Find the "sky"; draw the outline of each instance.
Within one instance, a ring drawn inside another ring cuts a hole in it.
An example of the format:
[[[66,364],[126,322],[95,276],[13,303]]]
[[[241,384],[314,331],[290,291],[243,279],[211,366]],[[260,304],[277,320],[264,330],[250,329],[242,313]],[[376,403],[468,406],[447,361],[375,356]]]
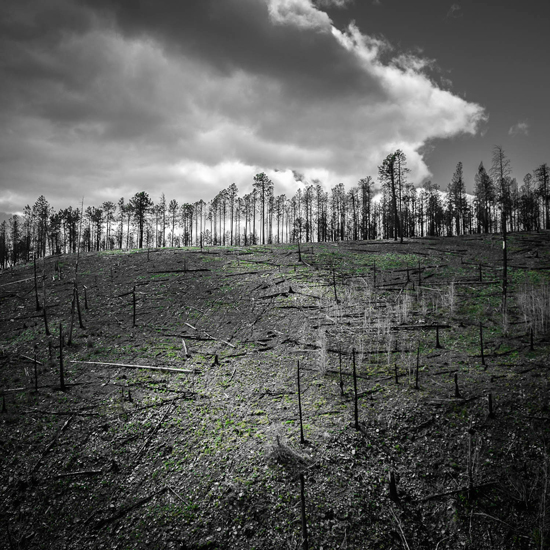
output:
[[[0,13],[0,219],[31,205],[43,194],[56,210],[71,205],[98,206],[145,190],[156,203],[162,194],[181,203],[210,199],[234,182],[241,193],[250,192],[254,175],[265,171],[275,184],[275,192],[292,196],[300,185],[319,182],[328,190],[342,181],[348,188],[369,175],[376,179],[378,166],[387,155],[400,148],[407,155],[410,181],[418,186],[429,179],[445,190],[459,161],[463,162],[468,191],[473,190],[473,176],[481,160],[490,167],[493,146],[501,145],[510,159],[514,177],[521,183],[524,175],[549,159],[550,111],[547,98],[550,85],[548,32],[550,3],[531,0],[446,1],[429,0],[1,0]]]

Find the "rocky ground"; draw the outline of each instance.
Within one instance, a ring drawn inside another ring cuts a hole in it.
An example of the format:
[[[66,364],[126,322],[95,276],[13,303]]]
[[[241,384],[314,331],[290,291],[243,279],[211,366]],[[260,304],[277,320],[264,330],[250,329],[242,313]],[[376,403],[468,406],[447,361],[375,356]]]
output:
[[[32,262],[0,273],[0,382],[2,387],[0,500],[1,548],[235,548],[303,548],[303,505],[309,548],[549,549],[549,424],[550,233],[511,234],[508,248],[510,265],[506,315],[502,308],[502,242],[495,236],[385,241],[262,246],[93,253],[76,256],[51,257],[38,261],[36,289]],[[75,302],[72,333],[70,324],[76,277],[82,323]],[[59,353],[63,356],[63,389]],[[296,383],[300,363],[300,396]]]

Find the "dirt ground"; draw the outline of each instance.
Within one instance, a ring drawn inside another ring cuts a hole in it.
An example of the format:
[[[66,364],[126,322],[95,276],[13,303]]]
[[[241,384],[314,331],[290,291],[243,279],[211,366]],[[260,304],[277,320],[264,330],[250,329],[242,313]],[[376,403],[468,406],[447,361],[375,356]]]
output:
[[[502,307],[502,242],[498,235],[421,239],[310,244],[176,249],[85,254],[77,256],[48,257],[34,265],[30,263],[0,273],[0,376],[2,407],[0,418],[0,548],[302,549],[305,527],[309,549],[539,549],[550,548],[549,487],[550,232],[510,235],[508,245],[509,268],[506,308]],[[75,277],[81,321],[74,298]],[[305,483],[302,501],[300,473]]]

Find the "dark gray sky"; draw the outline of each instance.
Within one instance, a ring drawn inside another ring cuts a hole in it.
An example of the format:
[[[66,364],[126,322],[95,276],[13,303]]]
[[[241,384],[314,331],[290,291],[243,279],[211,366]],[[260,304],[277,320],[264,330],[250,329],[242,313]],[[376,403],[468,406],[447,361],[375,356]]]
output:
[[[234,181],[242,192],[250,189],[254,173],[265,170],[276,183],[276,192],[292,195],[298,187],[292,171],[303,174],[306,181],[321,180],[327,189],[343,181],[348,187],[367,175],[375,176],[383,158],[398,147],[406,152],[414,184],[429,178],[445,189],[458,161],[463,161],[470,190],[475,169],[482,159],[489,166],[493,145],[503,145],[518,181],[537,165],[548,161],[550,115],[547,99],[549,85],[547,28],[550,12],[548,2],[503,0],[450,2],[439,0],[2,0],[0,17],[0,212],[19,212],[43,193],[55,208],[79,204],[96,205],[144,190],[156,201],[162,193],[181,202],[209,199]]]

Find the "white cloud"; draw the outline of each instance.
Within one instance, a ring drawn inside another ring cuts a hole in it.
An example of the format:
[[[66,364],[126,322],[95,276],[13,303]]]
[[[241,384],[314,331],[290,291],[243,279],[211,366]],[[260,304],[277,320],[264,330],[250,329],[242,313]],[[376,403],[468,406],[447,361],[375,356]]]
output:
[[[486,118],[484,111],[479,105],[467,102],[449,91],[439,88],[423,71],[431,62],[412,56],[399,56],[393,63],[385,64],[381,62],[379,54],[384,44],[361,33],[356,26],[350,25],[346,33],[333,28],[333,34],[341,45],[362,61],[363,69],[381,85],[385,92],[385,97],[372,109],[364,114],[366,127],[373,128],[372,142],[367,144],[372,148],[379,149],[383,155],[398,147],[406,152],[413,170],[412,177],[417,179],[425,177],[430,173],[418,152],[425,143],[434,138],[446,138],[463,133],[475,134],[479,126]]]
[[[509,129],[508,134],[514,137],[518,135],[525,135],[525,136],[529,135],[529,124],[525,121],[520,121],[514,125]]]
[[[310,0],[268,0],[268,5],[269,15],[274,22],[280,24],[290,24],[302,28],[311,28],[327,30],[330,28],[331,20],[325,12],[319,10],[312,4]]]

